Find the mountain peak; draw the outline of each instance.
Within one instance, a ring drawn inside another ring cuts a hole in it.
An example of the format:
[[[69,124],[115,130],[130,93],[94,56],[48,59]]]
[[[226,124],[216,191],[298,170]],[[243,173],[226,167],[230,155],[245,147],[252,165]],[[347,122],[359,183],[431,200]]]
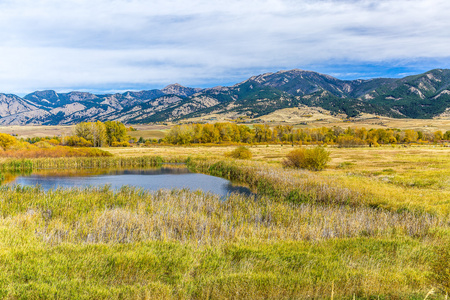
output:
[[[53,90],[43,90],[41,91],[37,91],[29,94],[24,97],[24,99],[40,103],[43,102],[46,104],[54,105],[61,101],[57,93]]]
[[[310,71],[299,69],[295,68],[297,69],[285,70],[281,70],[277,72],[276,73],[276,74],[289,73],[297,73],[308,72],[315,73],[317,72]]]
[[[175,84],[170,84],[168,85],[164,88],[162,90],[169,88],[186,88],[178,83],[173,83]]]
[[[188,97],[200,91],[202,89],[196,88],[185,87],[177,83],[174,84],[171,84],[162,89],[161,92],[162,92],[166,94],[171,94],[183,97]]]

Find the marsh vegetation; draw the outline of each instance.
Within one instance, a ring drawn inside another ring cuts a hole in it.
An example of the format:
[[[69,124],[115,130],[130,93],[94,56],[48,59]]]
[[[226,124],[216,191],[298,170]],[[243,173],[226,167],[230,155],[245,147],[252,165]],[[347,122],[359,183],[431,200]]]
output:
[[[225,202],[215,195],[183,190],[149,192],[124,187],[118,192],[103,188],[59,190],[47,192],[35,187],[2,188],[1,242],[8,251],[2,253],[1,293],[5,296],[19,295],[34,298],[46,296],[89,298],[152,297],[161,294],[166,297],[204,299],[208,294],[213,298],[231,298],[239,296],[246,298],[327,298],[331,292],[330,282],[334,282],[336,296],[350,296],[354,294],[362,298],[377,295],[385,297],[405,297],[414,292],[419,298],[430,285],[426,275],[428,271],[426,259],[431,259],[433,253],[427,250],[438,235],[435,230],[445,225],[438,217],[426,214],[420,215],[374,210],[368,207],[322,206],[310,203],[291,203],[261,196],[257,201],[236,194]]]
[[[450,214],[450,154],[448,148],[429,145],[365,147],[353,148],[321,147],[330,155],[327,167],[319,171],[283,167],[283,162],[293,150],[315,148],[288,144],[246,145],[253,157],[245,159],[228,157],[237,146],[166,146],[102,148],[113,155],[109,157],[14,159],[3,159],[0,165],[1,172],[45,169],[81,171],[87,168],[142,168],[158,166],[165,162],[185,162],[192,171],[221,177],[244,184],[258,194],[257,198],[233,193],[226,201],[211,193],[182,189],[152,191],[124,186],[119,191],[106,186],[99,187],[44,190],[33,186],[2,186],[0,192],[0,298],[122,299],[329,299],[331,295],[336,299],[425,299],[444,299],[449,292]]]

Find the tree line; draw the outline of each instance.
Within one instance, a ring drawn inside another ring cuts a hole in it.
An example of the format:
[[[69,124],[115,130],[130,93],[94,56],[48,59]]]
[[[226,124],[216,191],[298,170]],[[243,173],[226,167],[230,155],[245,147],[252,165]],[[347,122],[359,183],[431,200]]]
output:
[[[0,133],[0,148],[9,149],[13,145],[17,146],[17,142],[23,143],[22,148],[27,148],[27,144],[35,145],[39,147],[46,147],[58,145],[81,147],[119,147],[130,146],[130,142],[147,145],[156,144],[174,144],[178,145],[201,144],[234,143],[250,144],[267,143],[277,144],[281,143],[288,144],[333,144],[342,147],[353,147],[366,145],[377,146],[381,144],[436,143],[450,141],[450,131],[443,132],[439,130],[432,132],[416,130],[384,129],[349,128],[345,129],[340,127],[300,128],[295,128],[291,125],[282,125],[270,126],[266,124],[257,124],[250,126],[231,123],[195,124],[176,125],[171,128],[164,138],[158,140],[154,139],[132,138],[128,135],[128,131],[133,130],[132,126],[128,128],[119,121],[98,122],[83,122],[76,125],[71,136],[47,138],[36,137],[18,140],[10,135]]]
[[[240,143],[316,143],[338,144],[343,147],[348,147],[364,145],[376,146],[380,144],[388,144],[422,142],[439,142],[445,140],[450,140],[450,131],[442,132],[443,131],[427,132],[414,130],[386,129],[346,128],[336,127],[305,128],[297,129],[290,125],[277,125],[272,127],[266,124],[258,124],[250,127],[245,125],[240,125],[232,123],[216,123],[214,124],[193,124],[177,125],[171,128],[166,137],[160,141],[163,142],[181,145],[201,143],[221,143],[225,142]]]

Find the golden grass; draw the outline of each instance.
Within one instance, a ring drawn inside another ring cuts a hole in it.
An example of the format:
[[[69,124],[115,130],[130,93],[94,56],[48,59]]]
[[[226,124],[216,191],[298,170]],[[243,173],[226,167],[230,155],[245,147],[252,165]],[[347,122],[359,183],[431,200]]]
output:
[[[162,130],[145,130],[131,131],[127,133],[131,136],[131,137],[139,139],[141,137],[142,137],[147,140],[148,139],[160,139],[164,138],[168,130],[160,129]]]
[[[0,148],[0,157],[5,158],[14,158],[18,159],[31,158],[45,158],[50,157],[54,158],[69,157],[101,157],[112,156],[108,151],[102,150],[95,148],[79,148],[64,146],[53,146],[50,148],[41,148],[19,149],[2,151]]]
[[[357,118],[351,122],[340,120],[324,120],[326,121],[317,120],[312,122],[308,122],[308,127],[331,127],[336,126],[344,128],[350,127],[357,128],[365,127],[366,129],[373,128],[396,128],[404,130],[407,129],[411,129],[426,132],[433,132],[439,130],[444,132],[450,129],[450,119],[399,119],[384,117],[377,117],[372,115],[368,115]]]
[[[194,146],[190,147],[176,146],[151,146],[149,147],[142,147],[120,148],[101,148],[102,150],[106,150],[114,155],[124,157],[133,157],[145,155],[155,155],[167,157],[179,157],[186,158],[189,156],[193,156],[222,157],[226,154],[225,153],[233,151],[237,146]],[[253,151],[253,147],[249,149]]]
[[[47,137],[60,136],[65,136],[72,135],[73,125],[66,126],[62,125],[53,126],[37,125],[11,125],[9,126],[0,126],[0,132],[4,133],[17,135],[20,138]]]

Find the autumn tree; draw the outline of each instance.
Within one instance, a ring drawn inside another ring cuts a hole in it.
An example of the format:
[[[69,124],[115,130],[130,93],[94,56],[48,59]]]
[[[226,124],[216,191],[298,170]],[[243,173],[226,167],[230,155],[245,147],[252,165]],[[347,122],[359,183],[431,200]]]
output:
[[[444,140],[450,140],[450,131],[446,131],[443,136]]]
[[[272,132],[269,126],[270,125],[265,124],[263,125],[255,125],[255,138],[256,142],[269,142],[272,136]]]
[[[205,143],[215,143],[220,141],[220,134],[218,129],[212,124],[204,124],[202,128],[202,137]]]
[[[169,143],[182,145],[189,144],[192,142],[194,134],[194,130],[192,126],[188,125],[177,125],[172,127],[168,134],[166,138]]]
[[[254,136],[250,128],[246,126],[239,126],[239,132],[241,140],[241,142],[247,143],[251,143],[253,139]]]
[[[92,137],[92,142],[94,147],[101,147],[106,145],[106,128],[105,124],[99,121],[90,124],[90,126]]]
[[[7,150],[8,149],[17,142],[16,138],[8,134],[2,133],[0,133],[0,146],[3,150]]]
[[[98,147],[103,147],[106,143],[106,127],[104,123],[98,121],[96,122],[82,122],[77,124],[74,129],[74,135],[79,138],[83,138],[85,140],[90,142],[91,146]],[[71,144],[73,140],[74,141],[83,141],[80,140],[72,139]],[[83,142],[81,142],[81,144],[86,144]]]
[[[86,122],[81,122],[77,124],[76,123],[74,130],[74,135],[78,137],[84,138],[86,140],[92,140],[92,135],[90,123]]]
[[[416,142],[418,139],[418,133],[416,131],[408,129],[410,130],[404,130],[404,137],[403,142],[407,143],[412,142]]]
[[[124,124],[119,121],[107,121],[103,124],[105,125],[106,137],[106,142],[109,146],[113,146],[117,143],[120,143],[127,142],[128,139],[127,130]]]
[[[444,139],[444,133],[443,135],[442,131],[438,130],[439,131],[434,132],[434,142],[437,142]]]

